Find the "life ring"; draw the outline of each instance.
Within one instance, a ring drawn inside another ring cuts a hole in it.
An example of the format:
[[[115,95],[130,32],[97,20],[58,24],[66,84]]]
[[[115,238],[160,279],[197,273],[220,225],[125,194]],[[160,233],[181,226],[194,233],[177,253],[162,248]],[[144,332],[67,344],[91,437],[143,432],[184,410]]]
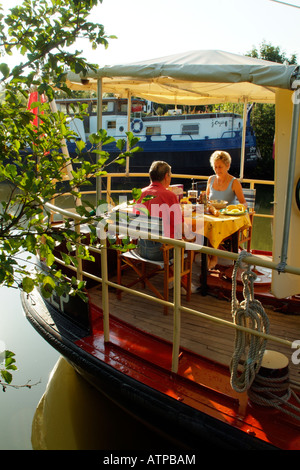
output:
[[[300,209],[300,179],[298,179],[298,180],[295,191],[296,204],[297,204],[299,211]]]
[[[131,130],[136,133],[140,133],[142,131],[143,127],[143,121],[140,119],[134,119],[131,124]]]

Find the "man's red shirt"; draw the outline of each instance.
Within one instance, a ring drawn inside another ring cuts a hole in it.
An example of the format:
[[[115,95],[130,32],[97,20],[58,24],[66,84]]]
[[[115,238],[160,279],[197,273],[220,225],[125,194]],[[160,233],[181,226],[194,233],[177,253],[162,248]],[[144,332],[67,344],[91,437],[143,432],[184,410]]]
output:
[[[181,208],[176,195],[171,191],[167,189],[159,182],[152,182],[150,185],[142,189],[142,193],[138,203],[139,205],[145,196],[155,196],[153,198],[143,202],[143,206],[147,208],[151,216],[154,216],[162,218],[164,231],[164,235],[173,238],[182,238],[182,230],[183,216]]]

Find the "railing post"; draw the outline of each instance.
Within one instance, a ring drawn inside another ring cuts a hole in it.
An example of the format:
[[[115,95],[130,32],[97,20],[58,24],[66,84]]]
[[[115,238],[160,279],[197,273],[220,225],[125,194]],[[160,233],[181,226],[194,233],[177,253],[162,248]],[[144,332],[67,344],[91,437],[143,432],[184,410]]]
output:
[[[107,342],[109,341],[109,296],[107,280],[108,280],[107,257],[107,248],[106,239],[101,239],[101,267],[102,289],[102,303],[103,317],[103,321],[104,341]]]
[[[111,195],[111,177],[108,173],[107,176],[107,185],[106,202],[109,204],[111,204],[112,200]]]
[[[180,246],[175,246],[174,249],[174,302],[173,325],[173,340],[172,363],[172,372],[177,373],[178,369],[179,352],[180,344],[180,337],[181,317],[181,313],[180,309],[181,305],[181,256],[182,250]]]
[[[76,257],[77,263],[78,263],[76,272],[77,276],[77,280],[81,281],[83,280],[82,269],[82,259],[78,256],[79,254],[79,247],[81,242],[80,224],[79,222],[75,220],[75,231],[77,235],[76,240]]]

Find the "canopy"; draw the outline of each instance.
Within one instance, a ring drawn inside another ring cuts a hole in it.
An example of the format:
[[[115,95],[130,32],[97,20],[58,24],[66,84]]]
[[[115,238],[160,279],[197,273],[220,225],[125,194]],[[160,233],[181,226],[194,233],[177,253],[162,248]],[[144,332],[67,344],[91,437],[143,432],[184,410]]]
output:
[[[98,100],[105,91],[124,97],[136,96],[158,103],[196,105],[229,102],[244,102],[244,118],[241,161],[241,180],[242,174],[245,137],[246,108],[247,102],[276,103],[275,177],[274,229],[273,234],[273,259],[278,261],[282,272],[288,256],[296,266],[300,264],[300,249],[296,252],[294,246],[298,246],[293,237],[298,235],[300,228],[299,212],[293,200],[295,169],[299,162],[299,171],[295,172],[298,179],[300,174],[300,144],[298,145],[300,102],[299,98],[293,99],[292,90],[300,86],[300,66],[281,64],[217,50],[194,51],[135,63],[100,67],[95,71],[89,71],[85,76],[72,73],[67,74],[66,81],[69,88],[76,90],[98,90]],[[279,279],[273,272],[272,283],[272,291],[278,298],[300,293],[300,278],[292,279],[286,276]],[[101,106],[97,119],[101,119]],[[286,193],[286,200],[282,197]]]
[[[258,59],[217,50],[204,50],[202,51],[193,51],[145,61],[120,65],[103,66],[95,71],[90,70],[85,76],[68,72],[67,77],[67,85],[73,90],[96,90],[98,80],[102,78],[102,91],[116,94],[120,97],[135,96],[159,103],[185,104],[196,105],[229,102],[247,102],[251,101],[269,103],[275,103],[275,95],[276,89],[291,89],[293,80],[297,78],[298,67]]]

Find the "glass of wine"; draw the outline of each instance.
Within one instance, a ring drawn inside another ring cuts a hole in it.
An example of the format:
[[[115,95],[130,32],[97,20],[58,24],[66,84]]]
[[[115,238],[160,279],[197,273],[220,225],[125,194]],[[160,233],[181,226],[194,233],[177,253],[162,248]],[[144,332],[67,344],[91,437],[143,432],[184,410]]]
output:
[[[198,191],[196,190],[189,190],[188,193],[188,198],[189,200],[192,204],[196,204],[197,202],[198,195]]]

